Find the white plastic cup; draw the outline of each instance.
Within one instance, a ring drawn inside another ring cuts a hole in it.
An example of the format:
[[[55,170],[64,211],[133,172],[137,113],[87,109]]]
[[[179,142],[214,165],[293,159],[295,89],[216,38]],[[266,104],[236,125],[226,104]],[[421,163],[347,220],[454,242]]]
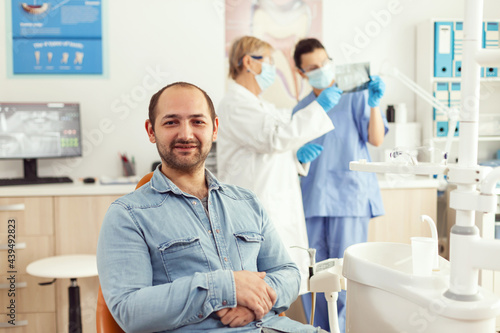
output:
[[[395,105],[395,123],[406,123],[407,121],[407,110],[406,105],[405,103],[402,103]]]
[[[432,273],[435,256],[436,255],[437,241],[431,238],[425,237],[411,237],[412,254],[413,274],[419,276],[430,276]]]

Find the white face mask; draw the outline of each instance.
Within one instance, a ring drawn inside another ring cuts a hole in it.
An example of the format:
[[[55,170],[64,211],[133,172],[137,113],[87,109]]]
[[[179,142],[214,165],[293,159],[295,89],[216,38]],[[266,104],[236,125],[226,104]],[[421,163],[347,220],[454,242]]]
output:
[[[276,76],[276,66],[270,64],[266,62],[261,62],[262,66],[261,74],[257,74],[252,71],[252,72],[255,76],[255,78],[262,92],[263,91],[265,90],[274,83]]]
[[[306,73],[305,74],[308,78],[309,82],[311,86],[317,89],[324,89],[330,86],[335,77],[335,72],[331,62],[324,66]]]

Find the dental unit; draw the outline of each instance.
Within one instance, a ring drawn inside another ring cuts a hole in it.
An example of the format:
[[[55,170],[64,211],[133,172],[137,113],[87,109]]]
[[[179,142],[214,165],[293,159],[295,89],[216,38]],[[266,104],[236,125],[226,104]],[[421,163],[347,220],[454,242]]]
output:
[[[500,312],[500,299],[490,291],[479,286],[479,273],[481,269],[500,271],[500,262],[497,255],[500,251],[500,240],[482,239],[475,224],[476,215],[495,213],[498,200],[493,190],[500,179],[500,168],[481,167],[477,164],[478,150],[478,127],[480,76],[480,66],[500,67],[500,49],[481,49],[483,6],[483,0],[465,0],[462,81],[462,96],[460,114],[459,153],[458,163],[453,165],[446,163],[413,163],[405,164],[350,162],[351,170],[372,172],[432,175],[437,174],[446,175],[449,183],[457,185],[457,189],[450,193],[450,207],[456,210],[456,223],[450,231],[450,261],[438,257],[438,264],[429,275],[416,275],[412,266],[413,253],[411,245],[392,243],[365,243],[353,245],[346,250],[344,257],[343,274],[348,281],[347,304],[347,323],[346,332],[353,333],[375,332],[438,333],[495,333],[495,321]],[[417,94],[432,103],[436,102],[431,95],[414,87]],[[446,146],[446,153],[450,150],[451,140]],[[450,117],[451,121],[456,123],[456,118]],[[401,81],[406,80],[399,75]],[[454,131],[450,129],[451,137]]]

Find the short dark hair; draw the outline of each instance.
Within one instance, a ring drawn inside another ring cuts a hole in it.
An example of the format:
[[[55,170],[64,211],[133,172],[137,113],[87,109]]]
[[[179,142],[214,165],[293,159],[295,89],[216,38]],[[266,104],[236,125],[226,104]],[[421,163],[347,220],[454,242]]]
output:
[[[149,108],[149,118],[154,130],[154,125],[156,117],[156,108],[159,99],[161,95],[166,89],[177,86],[183,88],[194,88],[200,91],[204,96],[206,100],[210,113],[213,122],[215,121],[216,115],[215,109],[213,103],[211,99],[205,91],[199,87],[193,84],[185,82],[174,82],[162,88],[152,96],[150,101]]]
[[[310,53],[317,49],[325,49],[321,42],[317,39],[313,38],[306,38],[308,39],[303,39],[298,42],[295,47],[294,55],[293,56],[295,64],[297,68],[302,69],[301,66],[301,56],[304,54]]]

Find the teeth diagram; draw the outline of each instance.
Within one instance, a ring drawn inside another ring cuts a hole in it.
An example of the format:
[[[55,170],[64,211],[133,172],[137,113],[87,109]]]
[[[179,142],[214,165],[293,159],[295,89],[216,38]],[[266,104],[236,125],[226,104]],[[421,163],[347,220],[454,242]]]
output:
[[[36,63],[38,66],[40,62],[40,51],[36,51],[34,52]]]
[[[65,52],[62,55],[61,63],[63,64],[67,64],[69,56],[69,53]]]
[[[74,64],[82,64],[83,60],[84,54],[83,52],[75,52],[75,55]]]
[[[42,14],[48,10],[50,8],[49,7],[48,3],[44,3],[40,5],[35,5],[37,4],[31,5],[26,4],[28,3],[22,3],[22,7],[24,11],[30,14],[34,15],[38,15]]]
[[[47,59],[49,64],[50,64],[52,60],[53,54],[52,52],[48,52],[47,55]]]

